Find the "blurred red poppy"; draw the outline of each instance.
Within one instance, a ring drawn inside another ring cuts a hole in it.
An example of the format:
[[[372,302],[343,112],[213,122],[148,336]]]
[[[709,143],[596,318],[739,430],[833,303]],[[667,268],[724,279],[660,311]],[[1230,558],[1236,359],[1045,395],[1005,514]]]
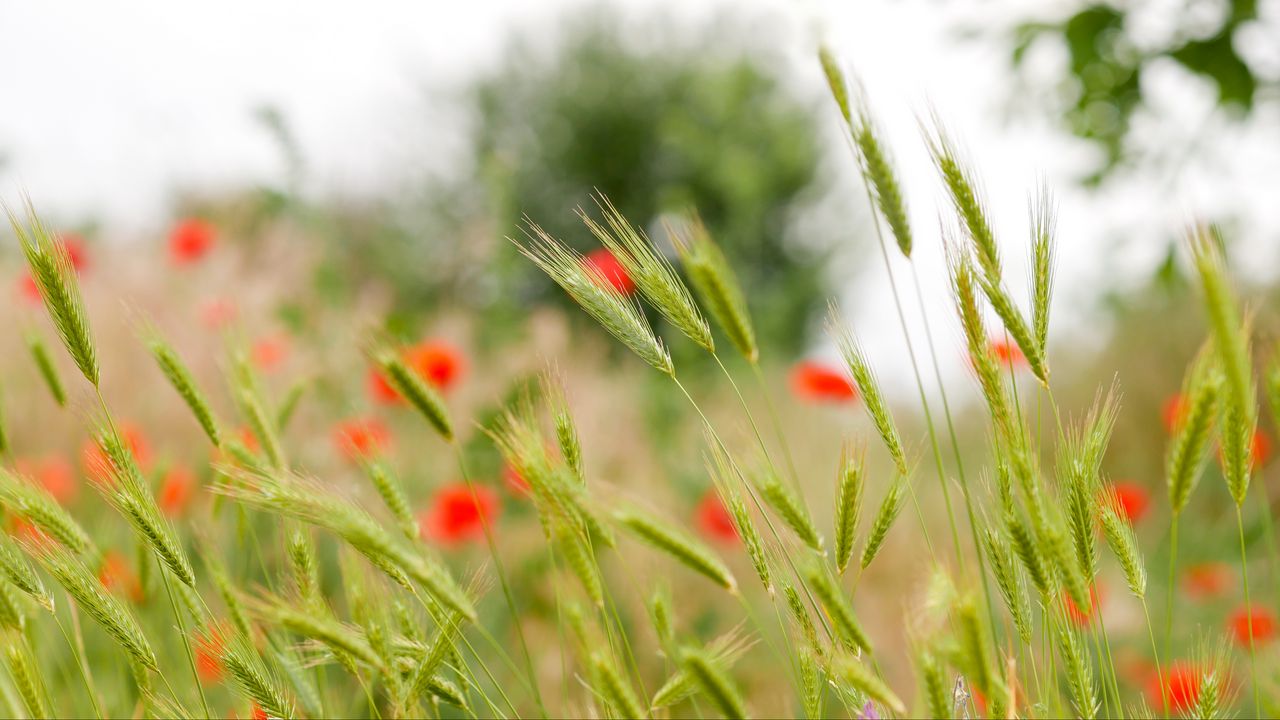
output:
[[[1227,563],[1217,562],[1208,562],[1188,566],[1184,571],[1182,580],[1185,594],[1192,599],[1201,600],[1221,595],[1233,582],[1231,568]]]
[[[193,473],[184,466],[175,466],[166,472],[157,495],[157,502],[161,510],[170,517],[178,517],[185,513],[194,498],[198,483],[197,479]]]
[[[378,454],[385,450],[391,441],[390,431],[380,419],[373,417],[349,419],[338,424],[333,430],[333,440],[338,449],[349,458],[358,459]]]
[[[1171,435],[1178,431],[1184,421],[1189,410],[1186,397],[1178,392],[1166,400],[1162,409],[1162,421],[1167,433]]]
[[[221,681],[225,674],[225,668],[222,661],[222,655],[225,645],[225,629],[219,625],[214,625],[198,632],[194,644],[195,657],[197,674],[201,682],[208,685],[216,684]]]
[[[989,350],[992,356],[1001,364],[1008,368],[1022,368],[1027,366],[1027,361],[1021,349],[1015,344],[1003,338],[994,338],[989,343]]]
[[[803,361],[793,366],[790,377],[792,390],[797,397],[808,402],[830,402],[834,403],[854,401],[857,397],[857,391],[848,376],[842,372],[813,361]]]
[[[582,260],[583,265],[589,272],[592,281],[602,280],[605,287],[623,295],[629,295],[633,293],[636,287],[634,282],[618,259],[608,249],[598,248],[586,254]]]
[[[716,490],[712,489],[705,493],[695,509],[696,524],[702,534],[711,539],[723,542],[733,542],[738,540],[738,534],[731,515]]]
[[[251,704],[251,720],[270,720],[270,716],[256,701]]]
[[[1083,627],[1091,624],[1096,614],[1101,598],[1101,588],[1097,583],[1090,587],[1090,607],[1086,610],[1081,609],[1067,593],[1063,591],[1064,604],[1067,617],[1075,624]]]
[[[1254,645],[1264,644],[1274,639],[1277,629],[1277,621],[1274,613],[1262,607],[1254,605],[1239,607],[1229,615],[1227,626],[1233,640],[1239,645],[1246,648],[1250,646],[1250,634]]]
[[[440,488],[435,495],[431,506],[419,514],[422,537],[450,544],[470,540],[483,538],[485,522],[491,524],[496,518],[499,507],[496,495],[490,488],[478,485],[474,487],[475,492],[463,482]]]
[[[35,459],[25,458],[15,460],[15,468],[19,474],[33,480],[47,491],[61,504],[66,505],[74,501],[78,491],[74,468],[70,462],[59,456],[50,456]]]
[[[443,392],[450,390],[461,378],[465,370],[466,363],[464,355],[454,346],[442,340],[427,340],[405,349],[403,356],[404,363],[424,380]],[[399,393],[384,376],[377,367],[370,369],[368,380],[369,391],[374,400],[384,404],[391,404],[402,402]]]
[[[252,346],[251,353],[254,364],[261,370],[265,372],[270,372],[278,368],[289,355],[289,343],[286,337],[278,335],[260,338]]]
[[[1201,670],[1197,665],[1185,660],[1178,660],[1164,666],[1163,678],[1159,673],[1153,673],[1147,685],[1147,695],[1149,704],[1156,708],[1165,707],[1167,697],[1167,710],[1177,713],[1184,713],[1198,702],[1201,685]]]
[[[187,218],[180,221],[172,228],[169,238],[169,248],[172,261],[178,265],[190,265],[202,259],[214,248],[216,240],[216,232],[214,227],[206,221],[194,218]]]
[[[235,320],[238,313],[235,303],[224,298],[212,298],[202,304],[199,312],[201,321],[207,328],[216,330],[223,328]]]
[[[95,439],[91,439],[82,444],[81,459],[84,472],[93,480],[100,482],[110,482],[115,466]],[[150,447],[140,429],[131,424],[122,423],[117,426],[120,437],[140,469],[144,470],[149,466],[151,457]]]
[[[1132,524],[1136,523],[1144,517],[1149,507],[1150,501],[1150,494],[1146,488],[1139,484],[1131,481],[1116,481],[1103,491],[1111,496],[1102,500],[1110,500],[1117,512]]]
[[[103,556],[99,569],[98,578],[103,587],[109,591],[122,593],[129,599],[136,603],[142,602],[144,598],[143,588],[137,576],[124,556],[116,550],[108,550]]]

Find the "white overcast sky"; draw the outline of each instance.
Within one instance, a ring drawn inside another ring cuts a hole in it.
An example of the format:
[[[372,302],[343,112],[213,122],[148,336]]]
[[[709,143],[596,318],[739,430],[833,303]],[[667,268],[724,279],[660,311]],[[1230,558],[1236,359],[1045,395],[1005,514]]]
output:
[[[442,0],[224,0],[212,4],[161,0],[0,0],[0,22],[6,30],[0,46],[0,151],[8,159],[0,174],[0,198],[27,189],[39,205],[66,222],[98,217],[119,236],[161,229],[174,188],[217,188],[279,178],[278,153],[251,117],[251,108],[268,101],[283,109],[299,136],[319,192],[372,192],[412,171],[406,157],[428,164],[458,145],[460,128],[445,126],[434,136],[424,131],[424,118],[447,115],[448,93],[497,59],[504,40],[514,28],[553,36],[556,18],[583,3],[564,0]],[[1058,0],[750,0],[693,2],[626,0],[614,3],[639,16],[657,7],[693,22],[725,11],[765,19],[771,40],[800,63],[820,39],[827,41],[862,78],[901,163],[916,225],[925,237],[921,260],[925,274],[941,270],[936,244],[938,186],[919,138],[916,116],[935,106],[978,167],[1010,259],[1024,256],[1027,197],[1042,177],[1058,192],[1062,241],[1060,283],[1066,296],[1089,286],[1088,279],[1149,270],[1169,236],[1191,218],[1233,212],[1243,217],[1259,260],[1250,266],[1259,273],[1280,261],[1280,122],[1275,105],[1243,131],[1220,132],[1222,123],[1211,115],[1213,89],[1175,68],[1156,68],[1144,81],[1161,109],[1158,117],[1138,120],[1144,136],[1155,144],[1199,138],[1208,145],[1212,162],[1193,161],[1176,175],[1127,181],[1102,196],[1079,191],[1070,180],[1091,162],[1090,149],[1065,138],[1034,112],[1005,117],[1012,106],[1006,48],[986,41],[961,42],[956,36],[960,26],[992,33],[1027,10],[1052,16]],[[1265,21],[1245,39],[1245,52],[1269,74],[1280,74],[1280,2],[1264,2]],[[887,313],[856,310],[884,299],[885,287],[869,269],[847,301],[862,333],[889,333]],[[1149,0],[1137,21],[1139,34],[1156,39],[1171,29],[1180,0]],[[1041,47],[1034,64],[1046,69],[1065,62],[1061,48]],[[944,313],[941,296],[930,308]]]

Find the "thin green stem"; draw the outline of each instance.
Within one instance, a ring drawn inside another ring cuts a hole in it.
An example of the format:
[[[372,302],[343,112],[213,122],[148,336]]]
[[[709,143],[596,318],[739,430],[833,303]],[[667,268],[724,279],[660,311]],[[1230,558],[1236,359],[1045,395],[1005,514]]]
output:
[[[67,631],[65,627],[55,614],[54,620],[72,651],[75,660],[96,715],[100,719],[105,717],[98,698],[98,694],[83,649],[83,641],[76,616],[75,603],[67,593],[67,600],[75,631],[75,641]]]
[[[1174,604],[1174,596],[1176,581],[1176,570],[1178,555],[1178,533],[1180,513],[1174,511],[1171,517],[1170,528],[1170,555],[1168,573],[1164,643],[1166,656],[1168,656],[1171,647]]]
[[[179,633],[183,640],[183,645],[195,685],[206,717],[212,717],[196,665],[195,659],[180,609],[178,608],[169,579],[169,570],[162,562],[159,568],[172,611],[177,623]]]
[[[546,719],[547,713],[541,694],[537,677],[525,637],[523,626],[490,525],[490,521],[485,513],[479,513],[480,522],[510,614],[515,625],[532,693],[541,715]],[[474,482],[469,474],[461,446],[456,439],[451,441],[460,471],[477,508],[483,507]]]
[[[777,467],[772,458],[756,422],[739,387],[717,353],[712,353],[714,358],[733,389],[767,462],[774,473],[778,473]],[[790,468],[790,476],[792,484],[799,495],[801,501],[804,502],[803,486],[793,464]],[[788,461],[790,461],[790,456],[788,451]],[[782,438],[781,431],[778,436]]]
[[[1162,707],[1168,708],[1167,688],[1165,683],[1164,676],[1150,615],[1146,598],[1142,597],[1141,602],[1154,660],[1156,665],[1157,678],[1160,689]]]
[[[759,387],[766,406],[767,411],[792,476],[796,479],[797,490],[802,491],[798,473],[791,450],[782,426],[778,412],[762,370],[758,362],[750,363],[753,375]]]
[[[1254,634],[1252,625],[1253,609],[1251,602],[1248,574],[1248,565],[1241,505],[1236,505],[1236,515],[1239,543],[1241,555],[1241,568],[1245,605],[1248,621],[1250,670],[1256,717],[1262,717],[1259,682],[1258,681],[1255,644]]]

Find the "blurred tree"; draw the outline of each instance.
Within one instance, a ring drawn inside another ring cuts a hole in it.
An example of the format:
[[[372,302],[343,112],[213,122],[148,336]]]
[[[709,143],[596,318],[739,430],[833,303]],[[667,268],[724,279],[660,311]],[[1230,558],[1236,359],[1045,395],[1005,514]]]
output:
[[[513,43],[502,66],[473,89],[474,152],[500,236],[518,234],[525,215],[583,251],[595,246],[573,209],[595,210],[591,196],[596,190],[608,196],[625,215],[661,242],[658,217],[695,207],[743,277],[762,340],[794,352],[802,345],[809,322],[827,298],[822,251],[786,242],[788,222],[820,173],[814,110],[799,102],[764,57],[722,24],[687,42],[676,39],[666,22],[624,27],[620,18],[603,12],[567,21],[563,38],[548,58],[520,39]],[[496,255],[493,268],[510,299],[548,297],[549,282],[512,251]]]
[[[1139,12],[1151,9],[1129,4],[1090,1],[1078,6],[1066,19],[1054,22],[1032,21],[1016,25],[1012,38],[1012,61],[1015,68],[1022,69],[1029,50],[1040,39],[1056,39],[1065,45],[1069,59],[1058,89],[1063,122],[1072,134],[1094,142],[1105,152],[1102,164],[1084,180],[1096,185],[1129,158],[1126,153],[1132,116],[1144,103],[1142,72],[1154,63],[1169,60],[1215,84],[1219,107],[1242,116],[1253,110],[1263,90],[1280,88],[1277,78],[1262,77],[1240,52],[1240,32],[1258,21],[1260,0],[1226,0],[1216,3],[1184,0],[1181,11],[1170,9],[1161,11],[1176,19],[1171,31],[1158,40],[1135,38],[1132,19]],[[1204,10],[1219,11],[1220,18],[1206,23]]]

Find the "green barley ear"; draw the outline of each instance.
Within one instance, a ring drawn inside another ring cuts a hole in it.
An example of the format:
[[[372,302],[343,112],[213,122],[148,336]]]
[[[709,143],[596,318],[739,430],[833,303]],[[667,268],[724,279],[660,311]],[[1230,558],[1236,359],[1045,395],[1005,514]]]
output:
[[[899,474],[907,474],[907,461],[900,436],[863,349],[836,307],[832,305],[829,312],[828,333],[836,339],[842,356],[857,386],[865,406],[881,438],[894,461]]]
[[[1053,596],[1056,591],[1056,578],[1053,568],[1043,549],[1028,526],[1016,512],[1007,512],[1005,516],[1005,529],[1008,535],[1011,547],[1042,599]]]
[[[705,647],[704,654],[715,667],[725,670],[731,668],[753,645],[738,627],[717,637]],[[669,707],[693,696],[701,688],[684,666],[678,666],[674,673],[654,692],[650,705],[654,710]],[[672,657],[679,664],[681,659],[681,653],[673,650]]]
[[[964,334],[971,364],[977,377],[994,426],[1001,437],[1016,443],[1021,439],[1016,430],[1000,367],[992,356],[988,344],[987,336],[977,292],[977,279],[970,251],[948,240],[945,245],[953,298]]]
[[[640,718],[648,716],[632,687],[615,665],[614,661],[603,652],[594,652],[590,658],[591,673],[596,691],[613,710],[617,717],[626,718]]]
[[[40,335],[33,330],[25,334],[26,343],[30,354],[46,386],[54,400],[60,407],[66,405],[67,397],[60,376],[46,345]]]
[[[1063,431],[1059,446],[1056,468],[1059,484],[1065,491],[1064,503],[1067,523],[1080,568],[1086,579],[1092,579],[1097,572],[1098,556],[1096,541],[1097,498],[1101,492],[1100,467],[1118,410],[1118,396],[1114,386],[1105,397],[1100,392],[1089,414],[1079,427],[1070,427]]]
[[[451,419],[443,399],[434,387],[406,365],[396,352],[387,347],[374,351],[374,360],[380,367],[393,388],[419,412],[446,441],[452,441],[454,437]]]
[[[579,208],[578,214],[591,232],[615,257],[643,295],[660,314],[690,339],[707,351],[714,353],[714,343],[709,326],[691,297],[690,292],[679,279],[670,263],[658,253],[649,239],[629,223],[604,195],[597,195],[596,204],[604,217],[607,228],[596,222]]]
[[[135,662],[153,672],[159,672],[158,662],[150,643],[135,618],[120,600],[106,592],[95,574],[67,548],[57,544],[32,541],[23,547],[68,593],[82,610],[99,624],[115,642],[127,652]]]
[[[774,591],[772,576],[762,539],[745,501],[735,488],[736,482],[735,474],[731,468],[731,462],[722,448],[716,443],[712,441],[708,443],[709,450],[707,464],[708,472],[714,483],[731,516],[738,535],[747,551],[753,566],[763,586],[769,595],[773,597]]]
[[[275,673],[266,666],[256,650],[246,636],[239,634],[222,647],[221,660],[239,693],[259,706],[270,716],[287,719],[296,717],[294,702]]]
[[[801,568],[804,581],[820,602],[830,618],[838,636],[848,649],[871,653],[870,641],[858,620],[847,598],[832,578],[824,565],[815,561]]]
[[[45,587],[40,577],[8,538],[0,538],[0,572],[8,582],[32,598],[45,609],[52,612],[54,608],[54,600]]]
[[[313,378],[303,378],[293,383],[286,392],[277,409],[276,416],[276,425],[282,433],[288,426],[306,392],[310,389],[314,382]]]
[[[614,520],[627,528],[642,541],[667,554],[688,568],[708,578],[733,594],[737,594],[737,583],[730,571],[711,549],[685,532],[666,523],[650,514],[642,512],[634,508],[615,511]]]
[[[1047,355],[1047,343],[1050,312],[1055,275],[1055,261],[1057,250],[1055,205],[1047,186],[1042,186],[1039,194],[1032,207],[1032,221],[1033,233],[1031,249],[1032,278],[1031,282],[1032,322],[1036,346],[1042,356]]]
[[[678,227],[670,225],[667,230],[683,266],[698,297],[737,350],[753,365],[758,361],[758,347],[745,297],[738,279],[723,252],[714,241],[699,217],[694,215]]]
[[[865,486],[864,451],[846,444],[842,450],[837,488],[835,520],[836,567],[842,575],[851,560],[855,542]]]
[[[796,625],[804,636],[809,648],[815,653],[820,655],[822,651],[811,615],[795,589],[792,585],[784,580],[782,585],[788,608]]]
[[[86,379],[96,388],[100,383],[100,372],[87,316],[75,271],[68,251],[36,214],[29,198],[26,202],[28,228],[24,226],[11,208],[5,206],[13,231],[19,240],[33,278],[40,292],[45,306],[64,345]]]
[[[1225,644],[1210,645],[1206,643],[1196,654],[1199,671],[1199,692],[1192,707],[1187,712],[1187,717],[1200,718],[1208,720],[1231,717],[1230,708],[1234,703],[1236,691],[1231,680],[1231,655]]]
[[[901,186],[886,147],[879,134],[879,130],[865,101],[860,102],[856,118],[851,127],[863,177],[874,197],[877,206],[904,257],[910,258],[913,244],[913,238],[906,206]]]
[[[320,582],[317,556],[312,540],[303,527],[296,524],[287,531],[286,544],[286,554],[288,558],[295,588],[299,598],[306,604],[313,606],[322,601],[320,594]]]
[[[878,511],[873,521],[860,558],[860,565],[864,570],[874,560],[885,540],[889,531],[903,508],[908,482],[906,475],[897,475],[882,501]]]
[[[30,718],[50,718],[48,698],[44,686],[39,666],[26,639],[21,632],[14,630],[7,630],[0,639],[0,646],[3,650],[6,667],[27,709]]]
[[[221,446],[221,438],[217,423],[208,400],[196,384],[193,375],[174,349],[154,328],[146,331],[146,343],[148,348],[161,370],[195,417],[212,444],[216,447]]]
[[[816,552],[824,553],[823,541],[807,508],[797,495],[770,470],[764,470],[762,475],[756,480],[756,484],[764,500],[794,533],[799,539]]]
[[[401,530],[408,539],[415,540],[419,537],[419,527],[417,519],[413,514],[401,484],[386,463],[377,460],[361,463],[366,474],[386,506],[397,520]]]
[[[685,647],[681,652],[681,666],[702,692],[726,718],[737,719],[748,717],[742,695],[727,673],[701,648]]]
[[[1135,597],[1141,599],[1145,597],[1147,578],[1142,556],[1132,527],[1120,515],[1116,506],[1117,500],[1113,497],[1100,503],[1100,519],[1106,541],[1115,555],[1124,573],[1128,586]]]
[[[246,637],[251,637],[253,633],[246,609],[242,601],[239,589],[234,586],[226,568],[218,556],[218,552],[210,543],[205,543],[200,554],[206,567],[213,579],[215,587],[227,610],[233,624],[239,633]]]
[[[1001,278],[1001,262],[998,248],[977,183],[970,171],[959,158],[954,145],[935,116],[933,129],[924,134],[929,151],[938,170],[957,214],[973,246],[978,262],[988,282],[998,285]]]
[[[1092,719],[1097,716],[1099,705],[1093,671],[1078,634],[1071,627],[1071,623],[1064,617],[1059,617],[1057,624],[1058,628],[1058,645],[1068,683],[1072,702],[1079,717]]]
[[[848,88],[847,82],[838,62],[827,46],[823,45],[819,48],[818,57],[833,99],[836,103],[846,124],[851,124],[852,119]]]
[[[1215,348],[1221,361],[1225,377],[1228,403],[1244,411],[1243,420],[1251,425],[1255,417],[1256,398],[1251,367],[1248,334],[1228,278],[1216,230],[1200,226],[1191,231],[1189,241],[1194,261],[1201,283],[1206,310],[1209,316]]]
[[[363,632],[357,628],[335,618],[328,609],[314,607],[301,609],[296,602],[282,598],[270,596],[252,603],[251,610],[264,619],[302,637],[319,642],[328,648],[338,657],[354,660],[384,672],[383,659],[373,650]]]
[[[636,302],[611,289],[607,279],[596,269],[586,266],[578,253],[554,238],[540,227],[530,221],[524,242],[509,238],[524,255],[542,270],[594,319],[611,334],[654,368],[669,375],[674,375],[674,367],[667,350],[655,335]]]
[[[258,393],[248,387],[239,387],[237,393],[237,403],[247,423],[259,440],[263,454],[271,467],[276,470],[283,470],[287,465],[282,445],[272,417],[268,414]]]
[[[947,720],[952,716],[951,709],[950,692],[947,685],[942,664],[934,654],[928,650],[923,650],[919,653],[917,663],[919,667],[927,716],[939,720]]]
[[[596,561],[582,534],[565,522],[552,522],[552,538],[554,546],[569,568],[582,585],[588,598],[596,608],[604,608],[603,585],[597,569]]]
[[[32,523],[39,529],[78,554],[86,553],[94,546],[90,537],[74,518],[45,490],[5,470],[0,469],[0,501],[9,512]]]
[[[96,440],[108,460],[110,479],[94,481],[100,493],[130,524],[139,538],[153,550],[159,560],[186,586],[194,588],[195,580],[193,571],[182,545],[169,521],[162,514],[129,449],[122,444],[114,432],[103,431]]]
[[[895,713],[902,714],[906,712],[904,703],[872,670],[857,660],[845,654],[840,654],[833,661],[831,667],[833,674],[866,697],[887,707]]]
[[[799,652],[798,664],[801,678],[803,695],[802,700],[805,716],[809,720],[818,720],[824,717],[823,706],[825,685],[822,669],[814,652],[808,648],[802,648]]]
[[[436,674],[437,669],[441,667],[455,648],[455,638],[459,632],[458,623],[460,619],[457,614],[450,614],[441,618],[438,632],[418,662],[406,685],[406,693],[400,702],[401,716],[406,716],[406,711],[422,695],[430,692],[430,681]]]
[[[1049,369],[1043,354],[1020,312],[1003,286],[983,278],[979,282],[993,309],[1001,321],[1003,326],[1023,353],[1032,372],[1043,384],[1048,385]]]
[[[579,481],[585,484],[586,477],[583,465],[581,444],[576,424],[569,410],[562,378],[554,368],[549,368],[542,376],[543,396],[552,415],[559,447],[564,460]]]
[[[983,534],[983,543],[997,587],[1013,620],[1014,626],[1024,644],[1030,645],[1032,629],[1031,605],[1025,582],[1015,563],[1014,554],[1002,534],[995,530],[988,528]]]
[[[667,585],[661,584],[653,593],[648,603],[649,613],[660,647],[674,660],[673,654],[675,639],[674,620],[670,590]]]

